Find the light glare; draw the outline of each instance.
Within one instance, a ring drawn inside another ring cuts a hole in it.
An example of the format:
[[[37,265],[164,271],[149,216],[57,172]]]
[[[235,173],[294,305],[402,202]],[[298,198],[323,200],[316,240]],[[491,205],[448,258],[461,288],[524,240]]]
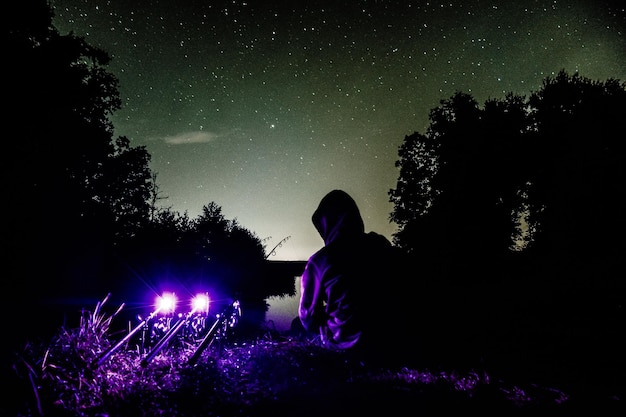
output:
[[[168,314],[174,312],[176,308],[176,303],[177,301],[174,293],[165,292],[161,297],[157,297],[156,304],[157,310],[164,314]]]
[[[210,301],[207,293],[203,293],[201,294],[197,294],[192,300],[191,306],[193,311],[206,314],[208,314]]]

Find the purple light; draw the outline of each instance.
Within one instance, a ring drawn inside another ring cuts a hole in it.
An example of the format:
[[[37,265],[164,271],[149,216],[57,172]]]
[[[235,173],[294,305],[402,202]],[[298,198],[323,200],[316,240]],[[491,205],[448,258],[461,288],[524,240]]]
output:
[[[198,294],[192,299],[191,303],[192,311],[201,313],[208,314],[210,301],[207,293],[201,293],[203,294]]]
[[[176,308],[177,299],[174,293],[166,292],[161,296],[157,298],[155,303],[156,305],[157,311],[161,312],[161,314],[169,314],[174,312]]]

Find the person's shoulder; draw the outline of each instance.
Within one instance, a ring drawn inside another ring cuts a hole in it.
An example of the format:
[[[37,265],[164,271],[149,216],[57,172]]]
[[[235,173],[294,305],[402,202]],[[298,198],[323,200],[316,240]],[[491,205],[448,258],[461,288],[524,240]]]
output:
[[[394,245],[384,236],[375,232],[369,232],[366,234],[367,244],[369,249],[375,251],[379,258],[384,258],[390,263],[400,268],[402,268],[406,266],[408,262],[408,257],[405,251],[399,247]]]
[[[402,269],[407,267],[410,262],[410,258],[406,251],[399,247],[394,245],[384,236],[377,233],[371,232],[375,234],[371,237],[378,242],[379,250],[384,252],[389,261],[394,264],[398,268]]]
[[[328,263],[330,258],[332,257],[332,248],[327,245],[321,248],[311,255],[307,261],[305,268],[309,266],[317,266]]]
[[[365,238],[369,241],[376,244],[383,246],[392,247],[392,243],[384,236],[383,235],[373,231],[372,231],[365,233]]]

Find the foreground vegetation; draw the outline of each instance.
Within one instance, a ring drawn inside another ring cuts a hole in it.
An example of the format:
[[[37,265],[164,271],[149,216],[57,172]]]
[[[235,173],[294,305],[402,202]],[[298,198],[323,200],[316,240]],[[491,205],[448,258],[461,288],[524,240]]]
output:
[[[115,315],[105,314],[100,303],[92,312],[84,312],[77,328],[63,329],[48,342],[27,344],[16,358],[14,396],[2,405],[6,416],[254,416],[277,415],[285,416],[350,415],[355,412],[380,413],[396,412],[411,415],[455,415],[471,412],[490,415],[576,415],[585,410],[603,415],[613,415],[623,403],[618,391],[607,389],[599,392],[590,386],[576,392],[565,392],[560,386],[541,384],[531,381],[516,381],[503,375],[494,376],[486,368],[470,366],[453,369],[441,363],[414,362],[409,366],[389,361],[358,358],[324,349],[313,339],[296,334],[281,334],[266,326],[252,334],[238,335],[210,346],[194,366],[189,365],[188,360],[197,346],[190,344],[174,345],[158,354],[147,366],[140,365],[144,354],[132,344],[115,352],[98,365],[98,360],[117,340],[108,335]]]

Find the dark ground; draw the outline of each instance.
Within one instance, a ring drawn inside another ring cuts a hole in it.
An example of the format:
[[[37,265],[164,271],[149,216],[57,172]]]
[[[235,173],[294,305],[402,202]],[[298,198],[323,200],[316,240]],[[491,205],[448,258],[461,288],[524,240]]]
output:
[[[462,300],[466,293],[435,304],[451,310],[434,312],[432,306],[420,311],[421,321],[412,323],[407,333],[412,344],[402,344],[381,330],[388,354],[351,355],[322,349],[315,338],[296,332],[277,332],[268,324],[240,334],[208,349],[195,367],[186,363],[197,344],[166,349],[144,368],[140,364],[143,355],[131,346],[112,355],[108,361],[94,369],[93,363],[107,348],[121,338],[120,334],[111,335],[87,312],[78,325],[58,327],[59,320],[54,316],[56,332],[49,338],[31,341],[8,353],[5,339],[3,360],[11,363],[4,378],[3,398],[0,404],[0,416],[151,417],[329,416],[364,415],[454,416],[467,414],[509,416],[624,416],[624,401],[626,396],[622,307],[621,303],[591,303],[568,297],[568,303],[554,304],[555,297],[519,312],[505,301],[496,309],[486,303],[468,303]],[[13,322],[28,330],[25,319]],[[62,325],[77,322],[74,316]]]
[[[418,360],[407,366],[396,358],[375,358],[328,351],[319,346],[315,340],[269,331],[253,339],[242,338],[213,345],[205,352],[195,367],[186,362],[194,347],[172,347],[159,354],[144,368],[139,365],[142,356],[131,350],[115,353],[96,370],[88,365],[98,353],[93,338],[82,333],[69,332],[55,340],[46,350],[46,366],[36,362],[39,350],[35,347],[23,357],[33,357],[32,370],[46,370],[29,374],[24,366],[18,366],[17,378],[7,379],[15,393],[3,403],[8,407],[1,414],[8,417],[37,416],[190,416],[296,416],[300,417],[362,415],[454,416],[466,414],[508,416],[575,416],[583,415],[604,416],[623,415],[624,385],[615,385],[612,379],[574,379],[577,370],[571,369],[567,378],[538,373],[536,369],[523,373],[515,369],[507,376],[507,370],[455,360]]]

